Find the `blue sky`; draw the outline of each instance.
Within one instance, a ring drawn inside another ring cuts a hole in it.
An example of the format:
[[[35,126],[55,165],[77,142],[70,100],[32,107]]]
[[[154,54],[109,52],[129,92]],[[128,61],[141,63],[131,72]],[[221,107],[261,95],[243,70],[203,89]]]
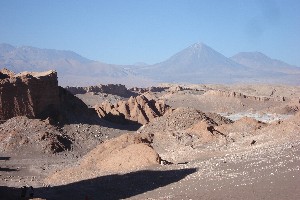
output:
[[[17,46],[23,45],[54,49],[71,50],[91,59],[116,64],[132,64],[136,62],[145,62],[149,64],[160,62],[181,50],[197,42],[203,42],[226,56],[231,56],[242,51],[260,51],[271,57],[280,59],[291,64],[300,66],[300,0],[294,0],[108,0],[18,0],[0,0],[0,43],[7,43]]]

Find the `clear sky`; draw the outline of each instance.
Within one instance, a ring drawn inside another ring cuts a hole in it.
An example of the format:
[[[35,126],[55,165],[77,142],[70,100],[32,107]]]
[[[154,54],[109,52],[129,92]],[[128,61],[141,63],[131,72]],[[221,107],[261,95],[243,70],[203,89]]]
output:
[[[144,62],[151,64],[163,61],[172,55],[196,42],[203,42],[226,56],[231,56],[242,51],[259,51],[271,57],[280,59],[291,64],[300,66],[300,0],[0,0],[0,43],[8,43],[18,47],[23,45],[44,48],[67,50],[72,50],[87,58],[113,64],[132,64],[136,62]]]

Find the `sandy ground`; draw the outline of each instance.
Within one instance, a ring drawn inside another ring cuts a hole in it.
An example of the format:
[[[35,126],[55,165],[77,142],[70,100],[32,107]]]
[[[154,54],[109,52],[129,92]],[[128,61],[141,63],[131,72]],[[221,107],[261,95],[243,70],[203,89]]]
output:
[[[284,144],[283,146],[269,147],[265,149],[254,149],[247,152],[235,153],[237,154],[210,158],[205,160],[194,161],[179,168],[186,169],[197,169],[197,172],[188,175],[180,181],[161,188],[138,195],[131,199],[300,199],[300,187],[298,184],[300,180],[299,172],[300,168],[300,142]]]
[[[86,195],[90,199],[200,199],[300,199],[299,175],[300,165],[300,141],[296,141],[283,144],[270,146],[263,148],[259,148],[253,147],[246,151],[238,153],[222,155],[193,161],[186,164],[170,165],[155,167],[151,167],[145,170],[123,174],[117,174],[109,175],[90,180],[82,181],[66,185],[51,187],[41,187],[39,181],[21,181],[21,185],[33,185],[35,188],[35,196],[50,199],[85,199]],[[6,161],[2,158],[1,162],[6,163],[5,167],[10,169],[11,166],[17,167],[18,172],[2,168],[1,171],[1,177],[6,179],[6,186],[1,186],[1,199],[15,199],[20,189],[13,187],[7,187],[11,181],[10,176],[24,173],[33,179],[39,180],[41,177],[36,175],[32,169],[24,168],[18,168],[13,159]],[[16,179],[12,181],[20,181]],[[46,160],[51,163],[51,160]]]

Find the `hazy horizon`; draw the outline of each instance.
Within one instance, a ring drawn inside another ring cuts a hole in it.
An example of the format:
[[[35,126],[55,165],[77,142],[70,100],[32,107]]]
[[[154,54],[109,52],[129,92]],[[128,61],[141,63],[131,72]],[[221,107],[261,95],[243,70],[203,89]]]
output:
[[[49,49],[70,50],[90,59],[108,63],[123,64],[132,64],[138,62],[144,62],[148,64],[153,64],[162,61],[190,45],[197,42],[202,42],[228,57],[242,51],[259,51],[271,57],[282,60],[290,64],[300,66],[300,60],[298,54],[300,50],[300,42],[298,38],[300,34],[299,22],[300,18],[299,8],[300,2],[295,0],[282,1],[278,0],[265,0],[243,1],[239,0],[221,1],[173,1],[169,0],[161,1],[139,1],[135,0],[121,1],[116,0],[112,1],[45,1],[31,0],[27,1],[13,0],[0,2],[0,10],[2,14],[0,22],[2,29],[0,33],[0,43],[8,43],[15,46],[30,46]]]

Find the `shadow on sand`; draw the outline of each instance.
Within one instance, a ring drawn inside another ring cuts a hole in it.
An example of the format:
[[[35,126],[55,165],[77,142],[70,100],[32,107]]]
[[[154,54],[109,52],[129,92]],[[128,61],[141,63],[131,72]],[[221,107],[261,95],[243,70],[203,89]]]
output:
[[[0,172],[4,171],[6,172],[15,171],[19,171],[17,169],[5,168],[0,167]]]
[[[0,172],[4,172],[17,171],[17,169],[13,169],[5,167],[4,168],[0,166]],[[0,157],[0,161],[6,161],[10,159],[10,157]]]
[[[2,160],[6,161],[10,159],[10,157],[0,157],[0,160]]]
[[[60,100],[61,106],[58,112],[49,114],[48,112],[45,116],[50,116],[62,126],[65,124],[80,124],[99,125],[105,127],[123,130],[135,131],[139,129],[142,125],[134,121],[126,120],[124,116],[112,116],[114,115],[109,116],[104,119],[100,118],[94,108],[90,108],[80,99],[72,94],[68,91],[60,87]]]
[[[113,200],[129,198],[139,194],[159,188],[178,181],[184,178],[188,175],[196,172],[196,168],[190,169],[173,170],[163,171],[152,171],[148,170],[133,172],[121,175],[108,175],[65,185],[50,187],[34,188],[35,198],[43,198],[49,200],[61,200],[65,199],[80,200],[86,200],[84,199],[95,200],[104,199]],[[3,186],[0,186],[0,199],[2,200],[18,199],[22,189]]]

